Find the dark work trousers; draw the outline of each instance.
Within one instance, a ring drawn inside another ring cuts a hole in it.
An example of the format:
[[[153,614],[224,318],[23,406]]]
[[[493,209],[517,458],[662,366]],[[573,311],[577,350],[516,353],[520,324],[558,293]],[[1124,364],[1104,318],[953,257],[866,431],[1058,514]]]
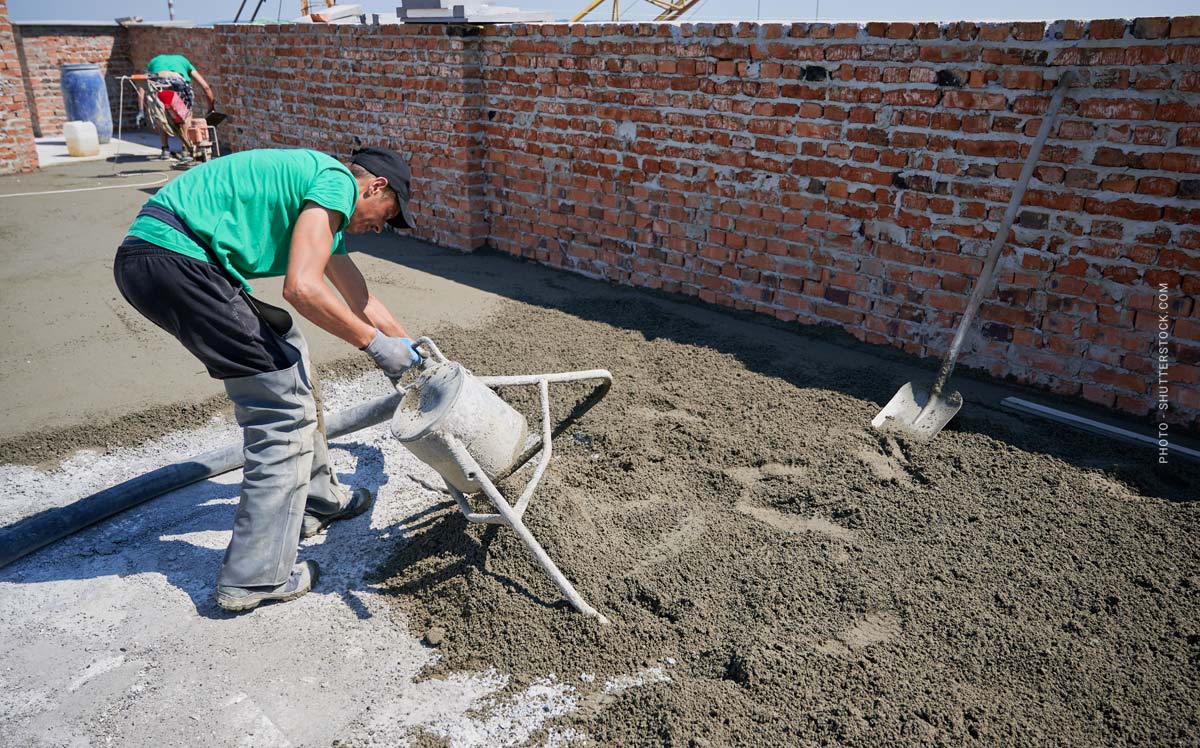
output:
[[[114,279],[124,298],[146,318],[176,338],[224,384],[244,434],[245,464],[241,495],[231,539],[218,580],[219,585],[250,587],[279,585],[287,580],[297,557],[300,528],[304,511],[325,515],[339,511],[349,500],[348,492],[338,483],[330,466],[326,441],[318,431],[307,344],[287,313],[273,306],[263,315],[256,312],[247,296],[220,267],[128,236],[114,260]]]

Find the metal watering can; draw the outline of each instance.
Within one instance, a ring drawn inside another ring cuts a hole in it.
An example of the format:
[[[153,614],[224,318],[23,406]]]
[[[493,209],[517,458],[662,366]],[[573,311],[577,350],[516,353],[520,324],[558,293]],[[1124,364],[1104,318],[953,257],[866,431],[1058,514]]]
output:
[[[458,449],[460,445],[489,479],[496,480],[515,463],[527,446],[529,430],[525,417],[505,402],[462,365],[452,362],[433,362],[425,367],[419,378],[407,390],[391,421],[392,432],[415,456],[435,469],[452,487],[465,494],[480,493],[484,488]]]
[[[403,395],[391,421],[391,431],[409,451],[440,474],[468,522],[506,525],[514,530],[575,609],[606,624],[606,618],[582,599],[522,521],[523,514],[552,456],[552,437],[605,397],[611,385],[612,373],[602,369],[572,372],[504,377],[477,377],[460,364],[447,360],[430,338],[422,337],[413,344],[425,354],[421,373],[412,384],[401,388]],[[597,379],[597,388],[554,429],[550,419],[548,384]],[[493,388],[525,385],[539,387],[542,420],[540,433],[532,435],[525,417],[493,392]],[[538,464],[516,503],[511,505],[494,483],[512,474],[540,454]],[[497,512],[476,513],[466,498],[467,494],[485,494]]]

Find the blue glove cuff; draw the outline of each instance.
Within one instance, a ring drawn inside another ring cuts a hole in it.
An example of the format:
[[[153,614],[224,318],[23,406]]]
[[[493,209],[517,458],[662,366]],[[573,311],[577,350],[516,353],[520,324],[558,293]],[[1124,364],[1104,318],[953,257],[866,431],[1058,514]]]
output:
[[[421,365],[423,362],[423,358],[415,346],[412,339],[405,337],[400,339],[409,347],[416,359],[415,365]]]

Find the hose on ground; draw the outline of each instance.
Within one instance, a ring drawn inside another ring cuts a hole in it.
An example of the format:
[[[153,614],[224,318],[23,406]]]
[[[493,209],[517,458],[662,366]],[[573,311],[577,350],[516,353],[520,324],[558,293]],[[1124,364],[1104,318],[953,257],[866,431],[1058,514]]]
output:
[[[202,480],[240,468],[244,462],[242,447],[238,445],[211,451],[189,460],[162,467],[86,497],[69,505],[47,510],[0,529],[0,568],[56,541],[132,507]],[[402,393],[396,392],[330,415],[326,419],[327,437],[332,439],[367,428],[389,419],[398,406]]]

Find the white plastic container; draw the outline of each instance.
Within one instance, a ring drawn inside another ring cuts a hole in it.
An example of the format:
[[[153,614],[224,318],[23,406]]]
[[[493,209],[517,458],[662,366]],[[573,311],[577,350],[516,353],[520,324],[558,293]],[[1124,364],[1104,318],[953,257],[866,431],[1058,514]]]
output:
[[[73,157],[95,156],[99,154],[100,150],[96,126],[91,121],[72,121],[64,123],[64,133],[68,154]]]

